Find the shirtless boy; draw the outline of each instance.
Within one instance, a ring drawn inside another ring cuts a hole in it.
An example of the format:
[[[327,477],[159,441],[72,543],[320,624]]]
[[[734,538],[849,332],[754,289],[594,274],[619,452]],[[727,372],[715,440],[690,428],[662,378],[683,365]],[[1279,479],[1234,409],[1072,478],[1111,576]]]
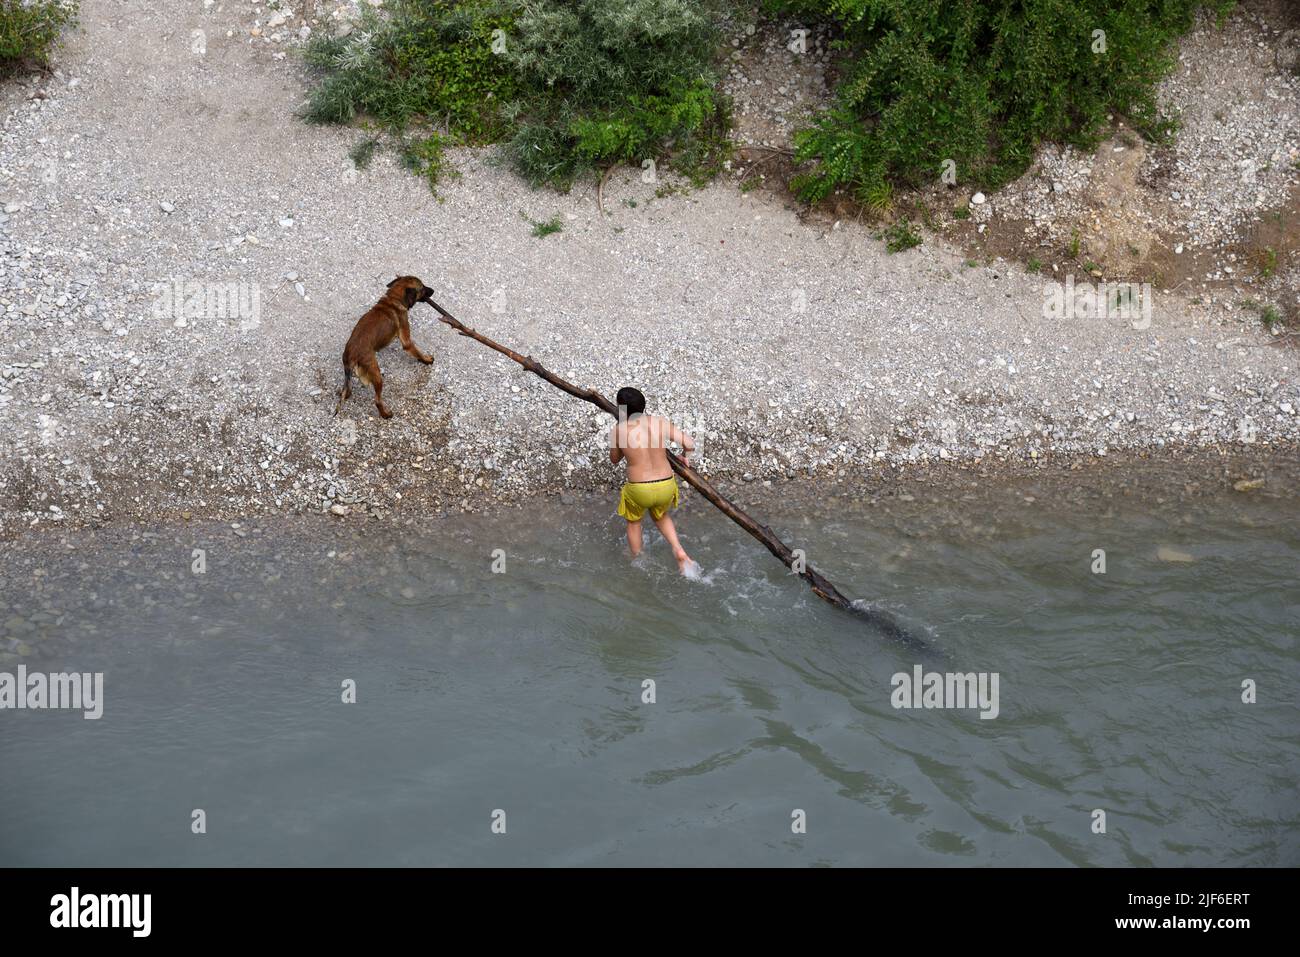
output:
[[[609,438],[611,464],[627,460],[627,480],[621,491],[618,514],[626,519],[628,543],[633,557],[642,551],[642,518],[647,509],[671,549],[683,575],[694,564],[680,544],[674,523],[667,513],[678,505],[678,485],[667,456],[667,444],[671,442],[681,447],[684,461],[695,448],[693,439],[664,418],[645,414],[646,399],[639,390],[627,386],[617,392],[617,403],[620,408],[620,420],[611,431]]]

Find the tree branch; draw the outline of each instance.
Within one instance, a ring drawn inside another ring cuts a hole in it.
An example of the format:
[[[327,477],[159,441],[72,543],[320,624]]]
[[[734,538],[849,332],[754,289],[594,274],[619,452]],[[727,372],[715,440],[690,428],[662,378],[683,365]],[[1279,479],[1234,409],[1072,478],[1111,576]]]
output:
[[[672,469],[730,519],[767,548],[771,553],[803,578],[818,596],[832,605],[869,621],[887,637],[903,644],[914,650],[924,652],[930,650],[924,641],[907,631],[891,616],[886,613],[849,600],[827,579],[805,561],[799,561],[800,568],[796,568],[796,557],[793,551],[766,526],[760,524],[719,492],[709,481],[674,453],[669,452],[668,456]],[[595,405],[603,411],[617,418],[618,408],[599,392],[578,387],[552,373],[531,357],[522,355],[466,326],[435,302],[426,300],[439,314],[440,320],[458,332],[508,357],[532,373],[572,396]]]

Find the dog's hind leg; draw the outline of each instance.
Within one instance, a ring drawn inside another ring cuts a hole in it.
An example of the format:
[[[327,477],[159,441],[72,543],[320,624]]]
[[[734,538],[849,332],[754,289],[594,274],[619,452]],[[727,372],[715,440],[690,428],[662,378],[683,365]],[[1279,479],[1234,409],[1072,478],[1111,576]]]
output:
[[[351,398],[351,385],[352,371],[351,367],[345,364],[344,369],[344,382],[333,414],[337,416],[344,402]]]
[[[375,395],[375,404],[381,416],[386,419],[392,417],[392,413],[382,400],[383,377],[376,358],[372,356],[357,366],[357,375],[365,383],[373,388]]]

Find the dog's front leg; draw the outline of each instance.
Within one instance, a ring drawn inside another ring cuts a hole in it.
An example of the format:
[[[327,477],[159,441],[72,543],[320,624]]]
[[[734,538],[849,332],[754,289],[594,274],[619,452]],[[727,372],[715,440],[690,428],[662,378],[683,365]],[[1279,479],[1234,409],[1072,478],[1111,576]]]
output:
[[[421,351],[414,343],[412,339],[407,319],[403,317],[400,322],[399,331],[399,339],[402,347],[406,352],[425,364],[431,364],[435,361],[433,357]]]

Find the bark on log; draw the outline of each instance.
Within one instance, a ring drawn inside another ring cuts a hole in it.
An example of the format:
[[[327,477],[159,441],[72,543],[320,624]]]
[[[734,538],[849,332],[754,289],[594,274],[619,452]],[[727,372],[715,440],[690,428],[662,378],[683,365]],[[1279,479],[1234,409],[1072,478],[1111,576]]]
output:
[[[817,595],[832,605],[867,621],[880,630],[884,636],[917,651],[930,651],[926,643],[906,630],[891,616],[884,612],[847,599],[830,581],[805,562],[801,562],[802,570],[796,569],[794,552],[766,526],[760,524],[719,492],[710,482],[674,453],[667,452],[672,469],[730,519],[764,545],[771,553],[803,578]],[[462,335],[470,338],[510,358],[527,370],[565,392],[594,405],[617,418],[618,408],[600,393],[573,385],[552,373],[531,357],[522,355],[466,326],[433,300],[424,300],[439,313],[440,320]]]

